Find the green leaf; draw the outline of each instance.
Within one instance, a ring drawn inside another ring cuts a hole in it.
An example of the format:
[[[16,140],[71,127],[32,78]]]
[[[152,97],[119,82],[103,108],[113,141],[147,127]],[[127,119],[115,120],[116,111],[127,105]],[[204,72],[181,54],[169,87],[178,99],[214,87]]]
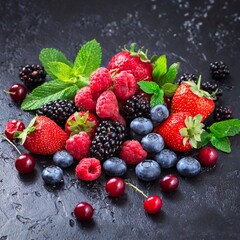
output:
[[[80,75],[89,75],[100,66],[101,62],[102,53],[100,44],[94,39],[95,40],[92,40],[83,45],[78,53],[74,63],[73,70],[73,72],[75,76]]]
[[[66,82],[73,82],[73,80],[71,80],[71,78],[72,68],[67,65],[67,64],[60,62],[50,62],[48,65],[48,66],[51,70],[51,71],[54,75],[55,76],[60,80]]]
[[[167,60],[166,55],[163,55],[159,57],[156,61],[153,71],[152,75],[155,82],[157,82],[161,87],[161,77],[165,75],[167,72]]]
[[[197,148],[205,147],[204,146],[208,144],[211,138],[211,133],[210,135],[207,131],[203,131],[200,137],[201,139],[201,140],[199,143],[198,141]]]
[[[53,79],[57,77],[52,73],[52,72],[48,64],[52,62],[61,62],[66,64],[71,67],[74,65],[69,61],[67,59],[64,54],[60,51],[56,49],[50,48],[45,48],[41,50],[39,57],[39,59],[44,67],[49,76]]]
[[[70,83],[64,82],[57,80],[52,80],[54,81],[47,82],[36,88],[25,98],[21,105],[21,109],[26,110],[33,110],[37,109],[42,106],[42,105],[54,100],[59,99],[73,99],[78,89],[79,89],[77,85]]]
[[[162,84],[171,83],[173,83],[178,73],[179,67],[180,67],[180,63],[173,63],[169,68],[165,76]]]
[[[139,81],[138,84],[143,91],[149,94],[152,94],[156,92],[156,90],[157,92],[159,88],[158,84],[152,81]]]
[[[225,152],[225,153],[229,153],[231,152],[231,148],[229,139],[226,137],[218,138],[214,136],[212,136],[212,138],[210,140],[212,145],[219,150]]]
[[[210,130],[215,136],[220,137],[227,137],[234,136],[240,133],[240,119],[229,119],[231,120],[227,120],[214,123],[209,127]]]
[[[163,99],[164,94],[163,90],[159,88],[158,91],[154,92],[154,93],[151,98],[150,103],[151,108],[152,108],[157,105],[165,103],[164,102],[164,97]]]
[[[175,92],[178,87],[178,86],[177,84],[169,83],[165,83],[162,87],[162,88],[164,92],[164,96],[168,97],[172,97],[173,96]]]

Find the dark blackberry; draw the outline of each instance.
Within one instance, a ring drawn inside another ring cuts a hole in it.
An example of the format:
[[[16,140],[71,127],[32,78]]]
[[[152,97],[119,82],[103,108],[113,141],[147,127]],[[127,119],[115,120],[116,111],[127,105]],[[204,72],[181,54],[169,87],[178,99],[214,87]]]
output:
[[[215,121],[219,121],[231,119],[232,117],[232,109],[229,107],[224,106],[221,106],[217,107],[214,111],[214,115],[213,117]]]
[[[230,73],[229,69],[227,65],[221,61],[215,61],[217,62],[210,63],[210,73],[213,79],[219,80],[224,79],[228,77]]]
[[[150,102],[148,98],[142,93],[142,94],[135,95],[122,104],[121,111],[123,117],[128,118],[145,117],[149,117],[151,108],[150,107]]]
[[[73,100],[63,100],[60,99],[49,102],[38,109],[37,114],[46,116],[51,119],[55,122],[61,127],[64,128],[66,122],[69,117],[78,110]]]
[[[46,74],[46,73],[43,66],[39,65],[31,64],[33,65],[28,65],[19,68],[19,76],[20,78],[24,83],[27,88],[31,90],[39,86],[45,82]]]
[[[179,79],[174,82],[179,85],[184,81],[194,81],[196,84],[198,80],[196,75],[194,74],[192,74],[184,73]]]
[[[96,130],[90,149],[90,155],[102,161],[114,156],[116,156],[119,152],[122,144],[126,136],[126,128],[120,122],[116,121],[106,120],[102,120],[99,124]]]
[[[222,96],[223,92],[224,91],[220,88],[218,86],[216,83],[207,82],[203,82],[201,85],[201,88],[205,91],[206,91],[211,94],[214,94],[212,93],[216,92],[215,95],[217,97],[218,97]],[[216,91],[217,89],[217,93]]]

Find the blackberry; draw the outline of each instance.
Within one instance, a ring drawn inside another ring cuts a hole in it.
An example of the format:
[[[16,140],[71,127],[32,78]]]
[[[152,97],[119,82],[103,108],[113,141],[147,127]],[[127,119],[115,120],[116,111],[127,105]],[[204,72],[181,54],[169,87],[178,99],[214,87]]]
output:
[[[151,110],[150,106],[150,102],[148,98],[142,93],[142,94],[135,95],[129,99],[122,105],[121,112],[123,116],[123,117],[132,119],[138,117],[144,117],[148,118],[150,115],[150,110]]]
[[[210,63],[210,73],[213,79],[219,80],[224,79],[228,77],[230,73],[229,69],[227,65],[221,61],[215,61],[217,62]]]
[[[78,110],[73,100],[63,100],[59,99],[50,102],[40,107],[37,112],[38,115],[42,115],[46,116],[51,119],[55,122],[61,127],[64,128],[66,122],[69,117]]]
[[[224,106],[221,106],[217,107],[214,111],[214,115],[213,117],[215,121],[219,121],[231,119],[232,117],[232,109],[229,107]]]
[[[224,91],[220,88],[218,86],[216,83],[207,82],[203,82],[201,85],[201,88],[205,91],[206,91],[211,94],[214,94],[212,93],[216,92],[215,95],[217,97],[218,97],[222,96],[223,92]],[[217,93],[216,91],[217,89]]]
[[[45,82],[46,74],[46,73],[43,66],[39,65],[31,64],[33,65],[28,65],[19,68],[19,76],[20,78],[24,83],[27,88],[31,90],[39,86]]]
[[[196,75],[195,74],[191,74],[185,73],[177,80],[176,79],[176,84],[180,85],[183,81],[194,81],[196,84],[198,80]]]
[[[102,161],[114,156],[116,156],[119,152],[126,135],[126,128],[120,122],[116,121],[106,120],[102,120],[99,124],[96,130],[92,143],[90,147],[90,155]]]

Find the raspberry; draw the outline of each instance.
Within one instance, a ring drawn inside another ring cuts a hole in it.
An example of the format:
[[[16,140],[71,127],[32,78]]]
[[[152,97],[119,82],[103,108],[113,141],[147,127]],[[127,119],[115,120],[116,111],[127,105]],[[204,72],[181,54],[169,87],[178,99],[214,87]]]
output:
[[[147,153],[142,147],[140,143],[136,140],[128,140],[123,143],[122,148],[120,154],[120,158],[126,162],[128,164],[137,164],[145,159],[147,155]]]
[[[96,108],[96,112],[99,117],[102,118],[116,119],[118,117],[119,113],[119,111],[117,99],[115,95],[111,90],[107,90],[101,94],[97,101]]]
[[[112,80],[110,72],[107,68],[101,67],[100,67],[91,74],[90,79],[89,86],[93,92],[99,92],[101,93],[109,88],[112,84]]]
[[[82,108],[84,110],[95,111],[96,103],[95,97],[90,87],[88,86],[81,88],[77,93],[75,97],[75,102],[76,106]]]
[[[122,100],[126,100],[133,96],[136,90],[137,86],[137,85],[134,75],[126,71],[123,71],[121,72],[115,76],[114,81],[114,93],[115,93],[117,98]]]
[[[91,141],[89,135],[85,132],[80,132],[80,133],[75,135],[67,140],[66,142],[66,146],[65,146],[68,153],[70,153],[76,160],[80,160],[84,158],[88,155],[91,143]]]
[[[77,178],[81,180],[90,181],[92,181],[96,179],[100,176],[101,172],[101,165],[99,160],[95,158],[83,158],[76,167],[75,172]]]

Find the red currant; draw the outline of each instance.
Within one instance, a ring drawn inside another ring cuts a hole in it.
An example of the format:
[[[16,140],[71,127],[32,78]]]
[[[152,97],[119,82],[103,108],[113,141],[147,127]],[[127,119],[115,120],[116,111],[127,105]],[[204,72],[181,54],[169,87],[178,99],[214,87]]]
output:
[[[118,177],[114,177],[114,178],[109,179],[106,183],[105,189],[109,196],[114,197],[118,197],[122,195],[124,193],[125,189],[125,183],[123,179]]]
[[[14,101],[21,101],[26,97],[27,91],[27,90],[24,86],[24,85],[17,83],[13,85],[12,86],[9,90],[8,92],[10,96],[13,100]]]
[[[29,154],[22,154],[16,159],[15,164],[15,166],[19,173],[21,173],[25,174],[29,173],[33,171],[35,166],[35,161],[34,157]]]
[[[144,208],[147,213],[151,214],[155,214],[159,212],[161,210],[162,206],[162,199],[158,196],[154,195],[152,196],[151,196],[145,199],[144,204]]]
[[[9,121],[6,125],[5,130],[5,135],[6,135],[8,139],[13,140],[14,133],[17,131],[23,131],[25,128],[25,126],[23,122],[19,120],[11,120],[13,121]]]
[[[198,156],[198,158],[200,163],[205,166],[211,166],[215,165],[218,159],[218,153],[216,149],[211,147],[204,147],[199,151]]]
[[[165,192],[171,192],[175,191],[178,187],[179,183],[178,177],[173,174],[169,174],[165,176],[161,179],[160,184],[161,189]]]
[[[80,202],[75,206],[74,210],[74,214],[77,219],[77,220],[82,221],[87,221],[91,220],[93,215],[94,211],[93,207],[88,203],[86,202]]]

